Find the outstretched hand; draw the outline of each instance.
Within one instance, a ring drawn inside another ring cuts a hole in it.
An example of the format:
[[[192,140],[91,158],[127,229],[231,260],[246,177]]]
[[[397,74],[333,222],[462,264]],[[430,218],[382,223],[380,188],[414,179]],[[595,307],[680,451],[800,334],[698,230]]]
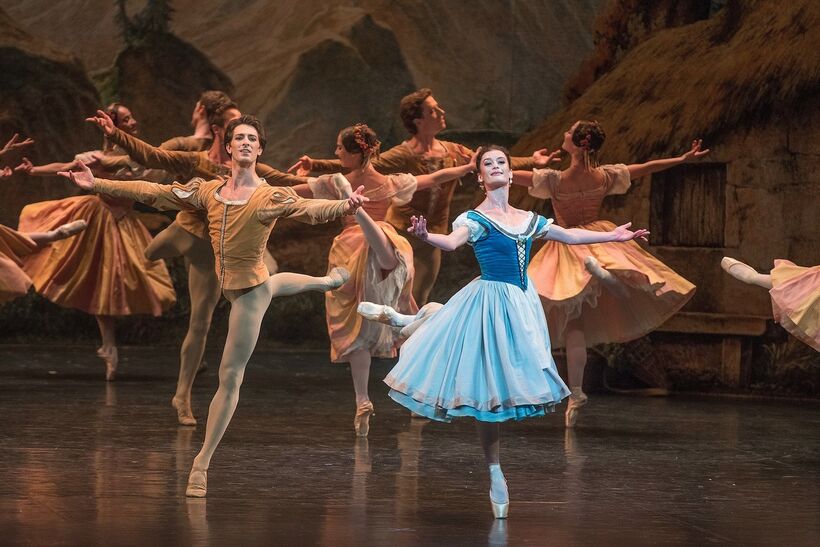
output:
[[[312,170],[312,160],[308,155],[304,155],[299,158],[299,160],[286,171],[289,172],[294,172],[298,176],[308,176]]]
[[[109,115],[102,110],[98,110],[97,115],[87,118],[86,121],[97,125],[103,132],[107,136],[111,136],[115,132],[116,128],[113,121]]]
[[[66,177],[79,187],[82,189],[90,191],[93,190],[94,182],[94,177],[92,171],[81,161],[75,162],[75,166],[79,167],[80,171],[61,171],[56,174]]]
[[[644,229],[640,229],[633,231],[629,230],[632,223],[630,222],[619,226],[612,231],[616,238],[612,241],[620,242],[624,242],[636,239],[641,239],[645,241],[648,241],[647,237],[650,232]]]
[[[348,198],[349,212],[351,214],[355,213],[364,203],[370,201],[369,198],[363,195],[364,189],[365,187],[362,185],[357,188]]]
[[[424,240],[428,239],[429,234],[427,230],[427,220],[421,215],[417,216],[411,216],[411,226],[407,228],[408,233],[416,235],[419,239]]]
[[[34,144],[34,139],[28,138],[22,141],[19,140],[19,134],[15,133],[7,143],[3,147],[0,151],[0,157],[12,151],[29,146]]]
[[[0,171],[0,180],[3,180],[11,177],[14,173],[14,171],[8,166],[1,168]]]
[[[695,139],[692,143],[691,149],[682,156],[684,162],[691,161],[692,159],[696,159],[706,155],[710,152],[710,149],[702,150],[702,139]]]
[[[532,153],[532,159],[535,167],[539,168],[548,167],[550,164],[559,162],[562,160],[561,155],[562,151],[560,148],[552,152],[548,152],[548,148],[543,148]]]
[[[14,169],[15,172],[22,172],[30,175],[34,167],[33,163],[27,157],[23,157],[20,164],[17,165]]]

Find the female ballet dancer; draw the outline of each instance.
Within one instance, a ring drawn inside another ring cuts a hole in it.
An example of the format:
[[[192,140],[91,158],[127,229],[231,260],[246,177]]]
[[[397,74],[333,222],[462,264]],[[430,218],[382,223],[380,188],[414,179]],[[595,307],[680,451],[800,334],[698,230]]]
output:
[[[144,253],[152,239],[148,231],[132,210],[133,201],[94,195],[81,195],[62,199],[31,204],[22,209],[18,226],[21,231],[49,231],[72,220],[85,219],[89,226],[80,236],[55,243],[24,258],[24,269],[30,276],[37,291],[50,301],[62,307],[73,308],[95,316],[103,343],[96,353],[106,362],[106,381],[114,381],[119,360],[115,333],[115,317],[137,314],[160,315],[175,303],[176,296],[165,262],[146,260]],[[84,153],[70,162],[34,166],[26,159],[15,169],[35,176],[52,176],[75,167],[82,157],[87,157],[92,153]],[[126,106],[115,103],[108,107],[108,114],[116,126],[132,134],[138,132],[138,123]],[[142,167],[133,162],[108,175],[117,178],[130,178],[146,174]],[[104,139],[103,154],[120,155],[125,153],[108,140]]]
[[[774,319],[791,334],[817,351],[820,351],[820,265],[809,267],[802,267],[783,259],[776,259],[770,274],[761,274],[749,265],[729,257],[724,257],[721,262],[721,267],[731,276],[745,283],[759,286],[768,290],[770,295]]]
[[[509,188],[512,178],[509,154],[499,146],[487,146],[477,152],[476,166],[487,197],[474,209],[461,214],[453,223],[453,231],[448,235],[427,233],[425,218],[413,217],[408,231],[429,244],[449,252],[466,243],[472,246],[481,270],[481,276],[464,287],[414,331],[403,344],[398,362],[385,379],[391,398],[416,413],[431,419],[446,422],[458,417],[473,417],[476,421],[478,434],[490,472],[490,500],[495,518],[507,517],[509,499],[506,483],[500,467],[500,422],[544,415],[570,393],[560,378],[551,356],[548,330],[538,295],[526,272],[533,239],[555,240],[570,244],[628,241],[646,236],[646,230],[629,231],[627,224],[610,231],[593,231],[576,228],[565,229],[534,213],[514,208],[508,204]],[[397,325],[406,324],[416,318],[402,317],[393,310],[367,303],[362,306],[365,316],[382,320],[387,317]]]
[[[342,129],[337,138],[335,153],[347,174],[347,179],[341,174],[311,179],[308,184],[293,187],[296,192],[309,197],[336,199],[347,197],[352,186],[364,186],[364,195],[371,199],[355,215],[344,219],[344,229],[334,240],[328,258],[328,269],[343,265],[351,274],[351,278],[337,290],[326,293],[326,311],[332,362],[350,362],[357,408],[354,419],[354,431],[363,438],[368,435],[370,418],[375,412],[367,391],[372,357],[395,357],[396,351],[393,332],[389,326],[363,320],[356,310],[359,303],[365,301],[387,305],[403,314],[416,314],[417,307],[412,295],[414,271],[412,247],[409,242],[384,220],[390,205],[405,205],[416,192],[459,178],[474,170],[473,161],[457,167],[446,168],[427,175],[394,174],[385,176],[376,171],[371,160],[378,156],[380,143],[374,131],[364,123]]]
[[[108,195],[136,200],[160,209],[194,209],[206,211],[216,270],[223,293],[231,304],[227,337],[219,370],[219,387],[210,405],[204,443],[192,466],[186,491],[188,497],[205,497],[207,488],[207,471],[213,454],[235,411],[246,366],[256,345],[263,317],[273,297],[313,290],[324,292],[342,285],[348,279],[348,272],[342,269],[333,270],[324,278],[292,273],[269,274],[263,259],[263,252],[277,218],[291,218],[308,223],[320,223],[352,213],[366,201],[361,186],[345,200],[312,200],[301,198],[291,188],[270,186],[255,173],[256,162],[265,145],[265,136],[260,122],[252,116],[244,116],[229,122],[223,144],[231,155],[231,174],[226,180],[217,179],[206,182],[195,178],[187,184],[163,185],[141,181],[111,181],[95,178],[89,169],[81,163],[81,172],[61,172],[83,189]]]
[[[572,391],[565,415],[565,427],[575,427],[579,410],[588,400],[582,389],[588,347],[596,344],[625,342],[641,337],[658,327],[681,308],[694,295],[694,286],[635,243],[620,245],[600,244],[572,247],[550,240],[533,257],[529,270],[544,306],[553,347],[566,347],[568,382]],[[571,164],[566,170],[541,169],[515,172],[515,183],[530,186],[530,194],[541,199],[551,199],[557,223],[564,227],[580,227],[594,232],[614,229],[614,223],[600,219],[600,209],[604,198],[609,195],[627,193],[632,180],[699,158],[710,151],[701,149],[701,140],[694,141],[691,150],[681,156],[632,165],[597,165],[597,154],[605,140],[604,131],[596,121],[577,121],[564,135],[562,149],[570,154]]]

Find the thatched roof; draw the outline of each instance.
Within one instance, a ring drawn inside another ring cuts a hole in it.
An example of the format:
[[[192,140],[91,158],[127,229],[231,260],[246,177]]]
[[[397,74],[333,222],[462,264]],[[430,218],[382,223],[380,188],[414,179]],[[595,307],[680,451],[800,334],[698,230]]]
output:
[[[601,153],[603,161],[637,161],[663,153],[680,152],[690,139],[700,136],[707,139],[765,118],[774,110],[794,105],[802,98],[820,92],[820,3],[815,0],[791,0],[785,3],[766,0],[731,0],[726,8],[707,20],[660,32],[630,52],[606,75],[601,78],[569,106],[546,119],[539,127],[523,136],[513,149],[518,153],[544,146],[555,147],[560,143],[563,132],[578,119],[595,119],[602,123],[609,137]]]

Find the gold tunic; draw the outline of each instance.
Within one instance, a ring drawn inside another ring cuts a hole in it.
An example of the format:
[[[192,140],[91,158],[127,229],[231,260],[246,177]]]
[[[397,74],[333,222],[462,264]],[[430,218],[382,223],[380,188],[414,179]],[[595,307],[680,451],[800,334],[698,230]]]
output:
[[[228,176],[231,170],[228,166],[214,162],[209,157],[207,151],[181,151],[165,150],[151,145],[119,129],[115,131],[109,138],[112,142],[126,150],[132,160],[146,167],[160,169],[176,174],[177,179],[187,181],[197,176],[207,180]],[[202,239],[208,239],[208,230],[204,211],[182,210],[176,219],[177,224],[185,230]],[[258,175],[274,186],[286,186],[305,183],[308,179],[281,172],[265,164],[257,163],[256,170]],[[120,167],[121,158],[102,157],[99,164],[108,171]]]
[[[218,193],[226,183],[224,179],[217,179],[206,182],[198,177],[185,184],[164,185],[142,181],[112,181],[101,179],[94,179],[94,190],[108,195],[136,200],[159,209],[170,210],[200,210],[206,214],[211,242],[214,250],[216,268],[222,288],[226,290],[252,288],[264,282],[270,277],[263,260],[263,255],[268,238],[278,218],[292,218],[298,221],[313,224],[322,223],[348,214],[347,200],[318,200],[301,198],[292,188],[273,186],[262,183],[246,201],[227,200]]]

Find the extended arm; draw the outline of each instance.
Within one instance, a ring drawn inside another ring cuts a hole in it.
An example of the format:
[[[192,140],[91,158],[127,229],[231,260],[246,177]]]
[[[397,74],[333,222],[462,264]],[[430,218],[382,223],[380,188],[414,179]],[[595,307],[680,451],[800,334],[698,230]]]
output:
[[[81,171],[63,171],[57,174],[66,177],[82,189],[116,197],[128,198],[163,210],[202,209],[203,207],[199,191],[200,180],[196,179],[186,185],[166,185],[142,181],[113,181],[105,179],[95,178],[89,168],[81,162],[77,162]]]
[[[452,251],[467,243],[469,236],[469,232],[466,226],[460,226],[456,228],[449,234],[432,234],[427,231],[427,220],[422,216],[411,216],[411,225],[407,231],[422,240],[433,246],[446,251]]]
[[[475,170],[475,154],[469,161],[463,165],[459,166],[441,169],[430,174],[416,176],[417,185],[416,189],[421,190],[456,179],[460,178]]]
[[[275,188],[272,193],[270,206],[259,211],[258,218],[264,222],[269,222],[278,218],[288,218],[309,224],[315,224],[324,223],[339,217],[355,213],[364,202],[369,201],[362,193],[364,187],[360,186],[348,199],[342,200],[308,199],[298,196],[292,188],[284,187]]]
[[[550,226],[549,231],[542,237],[545,239],[553,240],[572,245],[611,242],[623,242],[638,238],[646,240],[646,236],[650,233],[647,230],[641,229],[634,231],[628,230],[632,223],[628,223],[617,227],[613,231],[605,232],[594,231],[578,228],[562,228],[554,224]]]
[[[657,172],[665,170],[674,166],[689,162],[693,160],[701,157],[709,153],[711,149],[702,150],[702,139],[697,139],[692,142],[692,147],[689,151],[682,155],[677,157],[655,160],[640,164],[627,165],[631,179],[635,179]]]

